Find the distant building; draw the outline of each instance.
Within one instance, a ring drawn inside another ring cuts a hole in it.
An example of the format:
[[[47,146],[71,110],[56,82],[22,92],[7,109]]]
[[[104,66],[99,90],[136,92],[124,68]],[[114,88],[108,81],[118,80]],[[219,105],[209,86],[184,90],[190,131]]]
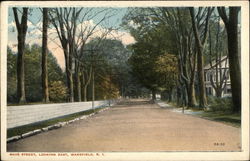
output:
[[[218,62],[214,61],[212,61],[212,63],[207,64],[204,68],[205,80],[205,84],[206,92],[207,96],[216,96],[216,94],[215,87],[217,87],[221,84],[222,84],[222,88],[221,97],[226,97],[231,96],[231,86],[229,70],[229,61],[227,56],[223,56]],[[214,85],[214,86],[213,88],[213,83]],[[216,74],[217,72],[217,76]],[[223,88],[224,86],[224,90]]]

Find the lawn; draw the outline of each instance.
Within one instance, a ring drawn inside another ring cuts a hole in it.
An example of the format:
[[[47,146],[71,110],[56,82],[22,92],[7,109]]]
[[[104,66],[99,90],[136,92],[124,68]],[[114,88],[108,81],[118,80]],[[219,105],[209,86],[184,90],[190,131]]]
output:
[[[240,127],[241,125],[241,115],[238,113],[230,113],[216,112],[212,112],[208,111],[206,112],[205,112],[198,114],[201,118],[202,117],[216,121],[222,122],[228,124],[229,124],[236,127]]]
[[[185,108],[184,113],[189,114],[196,116],[197,116],[211,120],[219,122],[223,122],[223,123],[236,127],[241,127],[241,117],[240,113],[231,113],[228,111],[205,111],[199,108],[191,108],[183,107]],[[163,102],[170,105],[174,108],[179,110],[183,110],[181,109],[184,108],[177,105],[175,103]]]

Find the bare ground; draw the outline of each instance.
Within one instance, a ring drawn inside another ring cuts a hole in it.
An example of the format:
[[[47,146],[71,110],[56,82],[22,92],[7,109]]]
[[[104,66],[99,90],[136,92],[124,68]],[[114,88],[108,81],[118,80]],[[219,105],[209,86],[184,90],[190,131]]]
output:
[[[220,123],[211,121],[196,117],[173,112],[167,109],[160,108],[146,100],[131,100],[129,101],[125,101],[106,111],[105,111],[85,120],[76,121],[75,123],[67,125],[59,129],[46,132],[11,143],[7,144],[7,151],[28,152],[81,152],[102,151],[106,152],[117,151],[203,151],[240,151],[240,128],[237,128]]]

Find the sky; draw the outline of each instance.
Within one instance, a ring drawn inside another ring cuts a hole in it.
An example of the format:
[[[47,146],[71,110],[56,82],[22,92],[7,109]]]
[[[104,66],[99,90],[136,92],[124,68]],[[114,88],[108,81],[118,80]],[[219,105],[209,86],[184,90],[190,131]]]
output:
[[[84,8],[81,13],[80,17],[82,18],[86,12],[87,14],[82,22],[78,22],[79,30],[80,32],[80,28],[86,28],[90,30],[97,24],[96,31],[90,39],[102,35],[102,33],[106,28],[111,27],[116,28],[116,30],[111,32],[107,37],[110,38],[115,38],[121,40],[124,45],[127,45],[135,42],[134,38],[126,31],[121,28],[120,25],[122,21],[122,17],[126,14],[128,8],[104,8],[98,7],[100,8]],[[29,8],[32,10],[28,16],[28,28],[26,38],[26,44],[33,44],[35,43],[41,45],[42,43],[42,14],[40,8]],[[53,54],[56,58],[59,65],[63,68],[65,67],[64,57],[60,42],[57,36],[55,28],[51,24],[48,32],[49,36],[48,37],[48,48]],[[17,35],[12,8],[9,8],[8,19],[8,45],[15,53],[17,50]],[[107,11],[110,16],[106,21],[99,24],[98,23],[104,16]],[[88,11],[91,9],[90,13]]]

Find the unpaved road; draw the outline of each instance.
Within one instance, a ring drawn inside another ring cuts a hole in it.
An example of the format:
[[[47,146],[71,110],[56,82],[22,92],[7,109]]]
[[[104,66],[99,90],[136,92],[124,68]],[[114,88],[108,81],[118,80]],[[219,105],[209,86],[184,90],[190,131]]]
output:
[[[147,100],[133,100],[129,101],[123,102],[108,110],[97,114],[85,120],[81,120],[65,126],[59,129],[46,132],[11,143],[7,144],[7,151],[32,152],[58,152],[105,151],[240,151],[240,128],[233,127],[220,123],[211,121],[188,115],[171,112],[170,110],[161,108],[154,104],[150,104]]]

